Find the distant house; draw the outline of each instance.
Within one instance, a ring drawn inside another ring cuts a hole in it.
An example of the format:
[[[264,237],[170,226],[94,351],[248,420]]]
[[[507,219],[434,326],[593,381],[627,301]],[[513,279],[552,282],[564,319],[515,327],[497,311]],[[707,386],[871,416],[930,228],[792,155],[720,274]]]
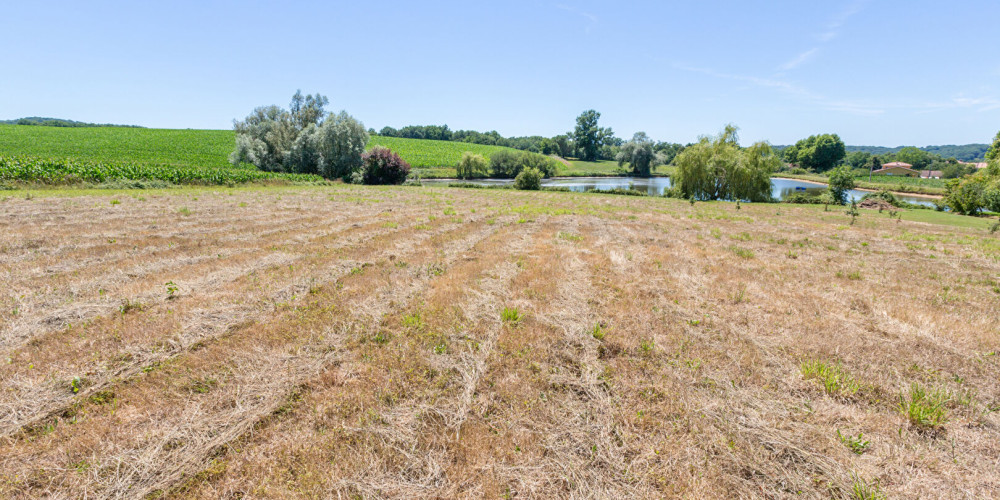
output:
[[[986,168],[989,164],[986,162],[966,162],[960,161],[957,163],[965,165],[971,165],[978,169]]]
[[[920,177],[920,172],[913,170],[911,164],[900,162],[890,162],[882,165],[882,168],[870,172],[875,175],[901,176],[914,177]]]
[[[942,171],[934,170],[921,170],[920,173],[920,177],[926,179],[940,179],[943,173]]]

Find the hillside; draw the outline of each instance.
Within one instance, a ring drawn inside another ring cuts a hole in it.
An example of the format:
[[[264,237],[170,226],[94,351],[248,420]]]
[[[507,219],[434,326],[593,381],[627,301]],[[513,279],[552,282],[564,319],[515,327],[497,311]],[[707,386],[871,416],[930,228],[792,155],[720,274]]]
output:
[[[854,225],[842,210],[825,212],[823,206],[713,203],[570,193],[337,185],[131,192],[0,194],[4,251],[0,255],[0,447],[0,498],[532,498],[885,498],[851,493],[881,491],[893,498],[995,498],[1000,408],[997,314],[1000,240],[987,232],[988,220],[922,210],[900,212],[901,219],[864,208]]]
[[[923,146],[917,149],[937,154],[945,158],[955,157],[957,160],[967,162],[984,161],[984,156],[989,147],[989,144],[968,144],[964,145]],[[846,152],[860,151],[874,154],[897,153],[906,146],[889,147],[873,146],[846,146]]]
[[[0,125],[0,155],[25,155],[50,158],[68,158],[99,161],[113,161],[182,166],[229,167],[228,157],[235,143],[234,131],[229,130],[153,129],[110,127],[59,127]],[[383,145],[394,150],[415,168],[452,167],[466,150],[489,157],[493,152],[510,148],[444,141],[408,139],[372,136],[368,146]]]
[[[67,127],[120,127],[143,128],[135,125],[101,124],[64,119],[45,117],[24,117],[19,119],[9,120],[0,120],[0,124],[10,124],[40,126]]]

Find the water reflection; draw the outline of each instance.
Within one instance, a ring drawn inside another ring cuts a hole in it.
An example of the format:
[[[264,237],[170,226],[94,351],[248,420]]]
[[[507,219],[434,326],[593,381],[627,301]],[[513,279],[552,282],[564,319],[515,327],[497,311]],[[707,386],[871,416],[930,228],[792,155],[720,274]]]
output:
[[[631,189],[642,191],[652,196],[659,196],[672,186],[671,179],[667,177],[638,178],[634,177],[581,177],[571,178],[542,179],[542,185],[548,187],[556,187],[567,188],[572,191],[581,192],[594,190]],[[772,197],[780,200],[795,193],[819,194],[826,190],[826,185],[791,179],[771,178]],[[460,181],[441,179],[427,179],[420,182],[425,185],[445,185],[456,182],[466,182],[483,185],[502,185],[513,184],[511,179],[479,179],[467,181]],[[898,199],[911,203],[933,206],[933,200],[928,198],[896,194]],[[868,192],[857,190],[852,190],[848,192],[849,200],[859,200]]]

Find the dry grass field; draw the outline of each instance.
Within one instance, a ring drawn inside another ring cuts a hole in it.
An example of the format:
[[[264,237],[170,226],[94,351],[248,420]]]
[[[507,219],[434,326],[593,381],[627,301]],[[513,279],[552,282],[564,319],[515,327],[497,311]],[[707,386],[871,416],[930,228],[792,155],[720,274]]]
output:
[[[1000,498],[1000,236],[988,233],[985,221],[933,213],[904,213],[901,221],[864,209],[854,225],[842,210],[825,212],[822,206],[741,205],[588,194],[433,188],[334,187],[195,190],[19,194],[0,200],[0,498],[548,498],[552,497],[817,498]]]

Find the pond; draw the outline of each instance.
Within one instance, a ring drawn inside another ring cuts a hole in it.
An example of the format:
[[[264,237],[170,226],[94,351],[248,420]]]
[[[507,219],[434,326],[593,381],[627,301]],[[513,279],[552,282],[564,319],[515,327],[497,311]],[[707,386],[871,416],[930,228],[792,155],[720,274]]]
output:
[[[581,192],[595,190],[606,190],[620,188],[643,191],[652,196],[659,196],[672,186],[671,178],[667,177],[638,178],[634,177],[579,177],[575,178],[551,178],[542,180],[542,185],[548,187],[560,187],[567,188],[572,191]],[[826,185],[793,179],[771,178],[772,196],[779,200],[797,192],[813,194],[826,190]],[[482,185],[502,185],[513,184],[511,179],[479,179],[467,181],[462,181],[443,179],[426,179],[421,181],[424,185],[446,185],[456,182],[465,182]],[[933,206],[933,199],[922,197],[896,194],[898,199],[911,203]],[[852,190],[848,192],[849,200],[859,200],[868,192],[859,190]]]

